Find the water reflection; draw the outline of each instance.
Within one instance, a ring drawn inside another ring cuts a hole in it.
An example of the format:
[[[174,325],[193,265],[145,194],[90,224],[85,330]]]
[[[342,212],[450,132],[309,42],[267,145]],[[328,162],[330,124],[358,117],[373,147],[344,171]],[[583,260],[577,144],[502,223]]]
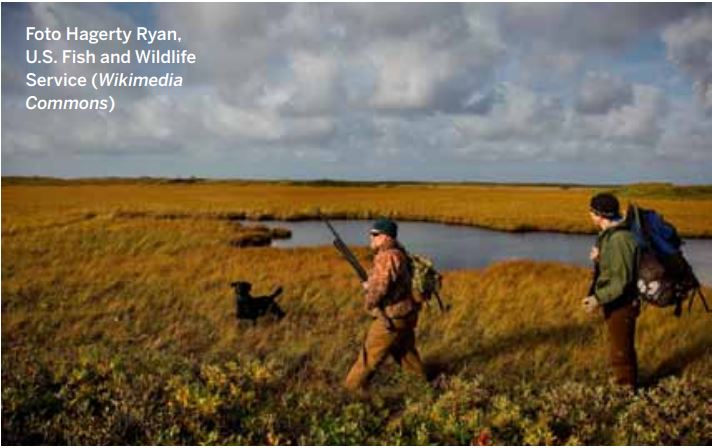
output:
[[[594,235],[575,235],[545,232],[511,233],[487,230],[470,227],[418,222],[399,222],[399,238],[410,251],[429,255],[441,270],[468,268],[480,268],[497,261],[509,259],[525,259],[557,261],[585,266],[589,266],[588,256],[589,250],[595,239]],[[330,245],[333,237],[324,224],[317,221],[296,222],[266,221],[265,225],[289,228],[292,232],[292,239],[273,241],[273,247],[300,247]],[[685,254],[703,283],[712,285],[712,239],[687,239],[684,248]],[[348,245],[368,245],[367,234],[371,221],[337,220],[331,222]]]

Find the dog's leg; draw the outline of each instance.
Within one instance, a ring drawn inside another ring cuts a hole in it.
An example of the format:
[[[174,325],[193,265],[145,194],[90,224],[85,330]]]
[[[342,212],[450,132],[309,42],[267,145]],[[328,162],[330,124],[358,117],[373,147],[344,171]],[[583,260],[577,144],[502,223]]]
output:
[[[280,320],[286,316],[286,314],[276,302],[272,302],[269,311],[279,320]]]

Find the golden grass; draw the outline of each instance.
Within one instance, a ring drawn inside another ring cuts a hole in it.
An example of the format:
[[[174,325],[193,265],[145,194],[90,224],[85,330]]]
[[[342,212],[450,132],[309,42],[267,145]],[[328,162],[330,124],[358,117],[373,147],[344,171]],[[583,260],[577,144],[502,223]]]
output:
[[[33,411],[13,411],[35,403],[13,376],[15,367],[40,358],[59,364],[91,351],[176,357],[210,369],[211,363],[251,360],[258,364],[244,364],[254,377],[270,377],[270,362],[285,366],[288,385],[280,385],[280,391],[320,390],[338,396],[339,384],[356,355],[369,320],[362,311],[360,287],[350,268],[332,247],[292,249],[234,247],[233,243],[246,229],[228,218],[239,216],[290,218],[311,216],[317,206],[330,215],[367,217],[380,214],[517,229],[525,227],[572,231],[587,230],[586,203],[591,190],[579,189],[450,186],[440,187],[345,188],[266,185],[195,185],[3,186],[2,261],[3,421],[21,421],[26,412],[33,418],[49,412],[39,404]],[[432,372],[444,372],[454,380],[444,397],[483,379],[503,392],[522,384],[554,387],[571,379],[593,385],[605,383],[606,348],[602,320],[583,315],[578,304],[588,288],[589,270],[557,263],[514,261],[494,264],[485,269],[445,272],[443,297],[453,308],[443,315],[435,308],[423,311],[417,339],[424,360]],[[712,370],[710,319],[698,307],[676,320],[669,309],[646,309],[639,321],[638,342],[642,380],[651,384],[671,374],[707,378]],[[289,315],[281,323],[261,322],[255,327],[235,322],[230,282],[241,279],[254,283],[253,294],[267,293],[280,284],[285,290],[279,302]],[[172,371],[174,364],[142,365],[139,378],[158,378],[170,385],[160,393],[175,394],[177,402],[199,407],[214,417],[218,409],[175,381],[189,373]],[[688,233],[709,234],[710,219],[676,220],[692,208],[710,217],[710,201],[646,200],[642,203],[661,210]],[[385,390],[385,398],[403,391],[390,380],[395,369],[391,362],[375,379],[375,388]],[[207,429],[199,429],[195,439],[148,437],[150,443],[165,441],[272,440],[268,438],[220,439]],[[58,441],[124,441],[70,431],[76,438],[54,434]],[[400,415],[410,404],[383,405],[392,413],[391,424],[401,425]],[[89,400],[104,387],[84,378]],[[358,444],[366,439],[323,439],[317,434],[299,440],[305,443],[323,440],[347,440]],[[307,408],[295,411],[294,419],[311,418]],[[114,361],[103,360],[90,365],[101,371]],[[357,255],[369,263],[366,248],[356,248]],[[519,441],[502,431],[500,440]],[[270,428],[271,423],[256,422],[255,427]],[[305,402],[319,413],[321,404]],[[141,407],[151,403],[142,397]],[[430,441],[416,437],[401,439]]]
[[[139,183],[99,184],[69,183],[65,185],[6,185],[2,187],[3,217],[2,226],[3,234],[43,226],[69,224],[95,216],[113,216],[124,213],[181,214],[208,216],[289,219],[315,218],[319,209],[326,216],[362,219],[383,215],[404,219],[471,225],[510,231],[538,230],[590,233],[594,231],[587,214],[589,197],[597,191],[591,188],[460,185],[319,186],[234,182],[209,182],[193,184],[145,184]],[[623,189],[622,203],[631,200],[658,210],[677,226],[683,236],[712,237],[712,198],[708,195],[693,195],[688,198],[627,195]]]
[[[99,343],[145,350],[163,350],[197,357],[229,357],[236,354],[306,360],[336,382],[353,360],[367,321],[361,309],[359,286],[349,267],[331,247],[310,249],[234,248],[229,243],[240,227],[226,221],[201,219],[97,218],[71,226],[44,228],[3,237],[3,349],[59,348]],[[588,270],[559,264],[519,261],[496,264],[482,271],[446,272],[443,295],[454,310],[441,316],[434,308],[423,315],[420,335],[424,358],[457,374],[485,373],[502,377],[523,375],[547,382],[603,370],[605,362],[600,323],[581,314],[578,303],[587,288]],[[678,320],[668,316],[669,310],[650,309],[643,317],[640,330],[642,369],[652,376],[675,353],[693,352],[712,343],[705,318],[697,312]],[[280,325],[237,326],[229,282],[241,278],[255,283],[255,294],[267,293],[280,284],[286,289],[280,301],[289,314],[287,321]],[[366,249],[357,250],[366,263]]]

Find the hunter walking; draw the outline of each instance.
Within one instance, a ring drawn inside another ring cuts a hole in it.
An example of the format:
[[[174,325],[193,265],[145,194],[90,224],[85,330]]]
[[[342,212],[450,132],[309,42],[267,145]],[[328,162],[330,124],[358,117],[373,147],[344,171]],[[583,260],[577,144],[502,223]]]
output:
[[[636,283],[636,270],[638,255],[638,247],[633,235],[628,229],[622,216],[617,198],[610,193],[601,193],[593,197],[590,202],[590,216],[594,224],[600,230],[596,244],[591,251],[590,258],[596,265],[595,274],[589,295],[583,301],[584,309],[591,314],[601,308],[607,328],[609,344],[609,358],[616,384],[629,386],[634,389],[637,387],[637,359],[635,345],[635,334],[636,320],[640,311],[640,305]]]
[[[425,379],[424,369],[415,345],[415,333],[420,305],[414,300],[411,288],[411,274],[407,254],[397,240],[397,223],[388,219],[379,219],[373,225],[370,231],[370,247],[375,253],[372,269],[363,285],[365,292],[365,309],[373,318],[361,349],[345,380],[344,386],[350,390],[360,390],[366,386],[370,378],[382,361],[389,355],[405,370]]]

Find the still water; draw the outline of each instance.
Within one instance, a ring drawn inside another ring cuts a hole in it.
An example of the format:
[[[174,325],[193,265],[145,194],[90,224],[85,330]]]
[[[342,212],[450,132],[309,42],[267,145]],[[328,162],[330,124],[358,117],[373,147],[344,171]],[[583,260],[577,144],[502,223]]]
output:
[[[441,270],[469,268],[480,268],[497,261],[516,259],[526,259],[556,261],[586,266],[590,265],[588,258],[589,251],[595,240],[595,235],[577,235],[543,232],[511,233],[460,226],[433,223],[411,222],[399,222],[399,238],[409,251],[428,255]],[[274,240],[273,247],[300,247],[330,245],[333,238],[327,227],[320,221],[289,222],[277,221],[266,221],[261,224],[286,228],[292,230],[292,238],[285,240]],[[683,250],[701,282],[712,286],[712,239],[687,239]],[[364,246],[368,244],[367,234],[372,222],[355,220],[336,220],[331,222],[347,244]]]

